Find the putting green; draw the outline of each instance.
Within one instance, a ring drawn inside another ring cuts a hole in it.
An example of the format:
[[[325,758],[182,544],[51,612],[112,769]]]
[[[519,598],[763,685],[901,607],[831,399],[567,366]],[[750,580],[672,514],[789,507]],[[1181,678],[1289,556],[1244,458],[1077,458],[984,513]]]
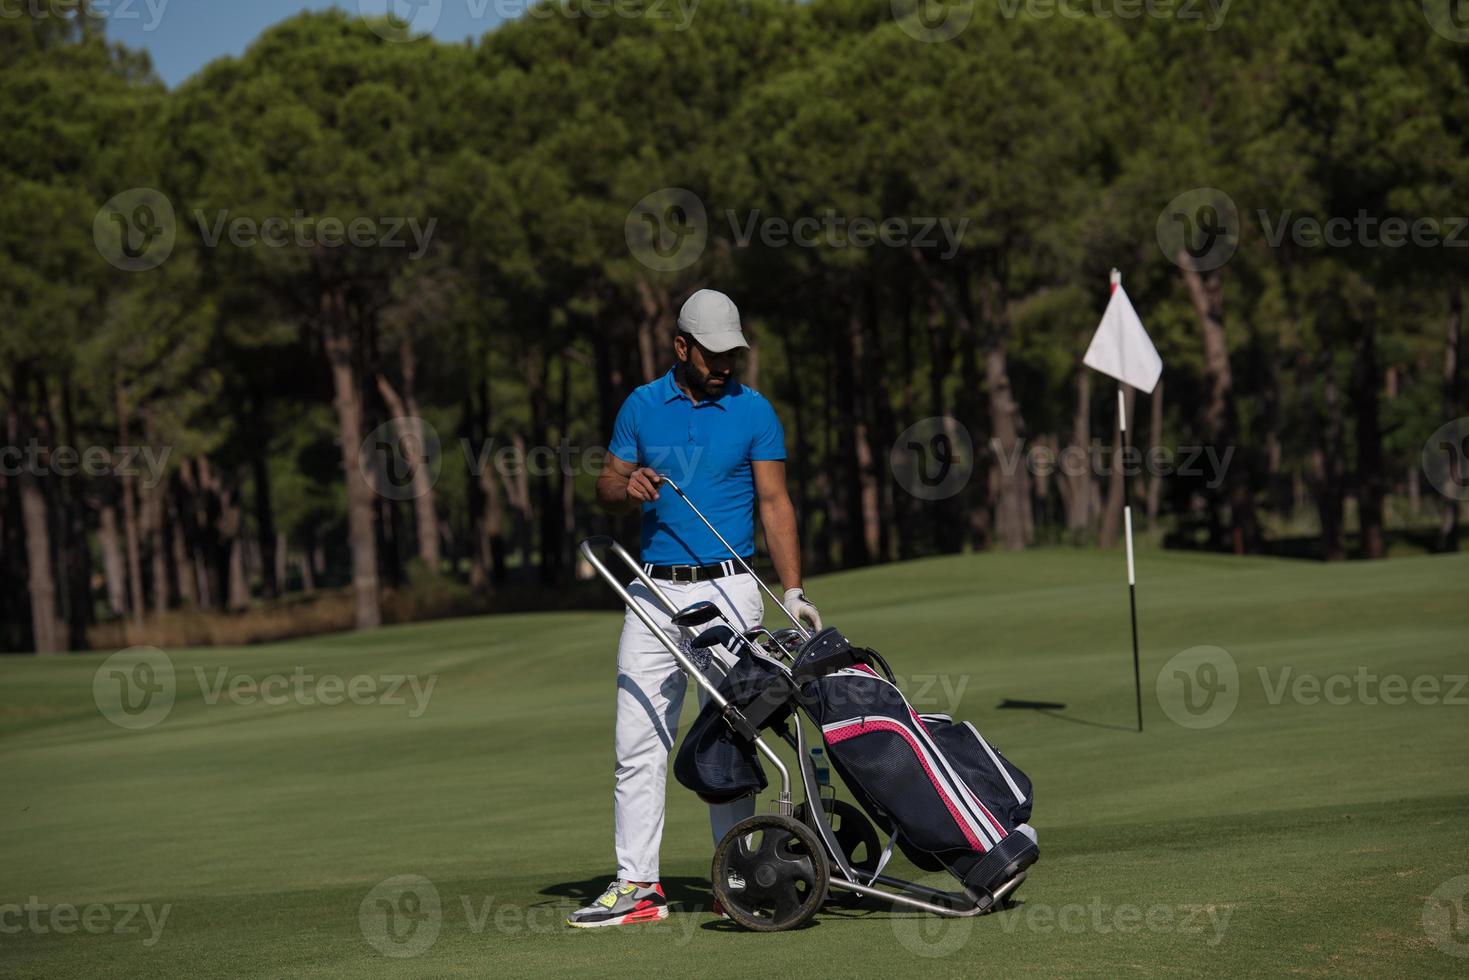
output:
[[[1469,655],[1469,555],[1331,565],[1152,552],[1139,557],[1145,733],[1136,735],[1121,555],[1065,549],[935,559],[814,579],[807,590],[833,624],[886,654],[921,707],[971,718],[1035,780],[1042,857],[1013,910],[974,920],[944,920],[881,909],[824,913],[807,929],[769,936],[737,932],[707,913],[710,842],[701,804],[672,783],[662,866],[675,911],[666,923],[629,929],[567,930],[561,918],[611,877],[611,735],[617,615],[596,613],[505,616],[443,622],[252,648],[173,651],[158,664],[105,662],[104,655],[0,660],[0,974],[55,977],[900,975],[919,970],[938,976],[1464,976],[1469,967]],[[1065,703],[1063,711],[996,710],[1004,698]]]

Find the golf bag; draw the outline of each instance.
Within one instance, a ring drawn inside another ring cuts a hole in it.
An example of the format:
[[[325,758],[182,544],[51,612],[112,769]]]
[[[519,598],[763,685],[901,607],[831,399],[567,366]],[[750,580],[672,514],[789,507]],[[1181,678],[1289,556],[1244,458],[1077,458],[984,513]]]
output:
[[[1030,780],[967,723],[956,723],[944,715],[918,715],[891,679],[874,670],[872,664],[887,665],[871,651],[853,650],[849,665],[805,680],[799,691],[800,704],[820,727],[832,764],[863,808],[916,866],[929,871],[949,870],[977,900],[1034,862],[1040,854],[1033,838],[1017,828],[1029,819],[1032,804]],[[849,645],[837,630],[827,629],[807,646],[836,652]]]

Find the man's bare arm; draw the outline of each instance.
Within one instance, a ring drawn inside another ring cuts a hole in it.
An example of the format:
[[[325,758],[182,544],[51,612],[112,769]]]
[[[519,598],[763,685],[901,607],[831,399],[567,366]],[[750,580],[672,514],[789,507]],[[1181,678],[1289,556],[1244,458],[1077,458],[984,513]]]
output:
[[[614,513],[625,513],[635,509],[646,501],[656,501],[659,497],[658,486],[663,479],[654,470],[625,461],[608,453],[605,458],[603,468],[596,482],[596,495],[598,503],[604,510]]]
[[[800,557],[795,510],[787,489],[784,461],[752,461],[752,467],[761,521],[772,562],[784,589],[799,589],[801,585]]]

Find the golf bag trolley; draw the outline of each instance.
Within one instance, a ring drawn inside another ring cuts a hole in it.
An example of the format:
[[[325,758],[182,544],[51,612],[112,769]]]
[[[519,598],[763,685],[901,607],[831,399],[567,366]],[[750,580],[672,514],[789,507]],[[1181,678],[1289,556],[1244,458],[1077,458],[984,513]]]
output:
[[[835,627],[812,634],[800,623],[773,632],[761,626],[738,633],[711,601],[678,608],[638,562],[610,537],[590,537],[579,551],[699,686],[706,699],[673,764],[677,780],[711,803],[729,802],[767,789],[762,759],[775,770],[780,788],[771,810],[737,823],[717,844],[710,874],[715,896],[732,921],[754,931],[782,931],[807,923],[826,904],[856,904],[868,897],[946,917],[977,916],[997,909],[1021,884],[1040,855],[1030,828],[1031,788],[1028,778],[985,740],[973,726],[938,715],[920,715],[907,703],[880,654],[853,646]],[[606,551],[617,556],[684,635],[682,644],[673,641],[602,561]],[[959,880],[960,891],[946,891],[887,876],[882,871],[895,847],[925,872],[946,870]],[[807,745],[812,727],[858,806],[839,799],[819,776]],[[797,759],[796,779],[768,741],[772,732],[788,743]],[[661,484],[675,491],[723,543],[723,538],[671,479]],[[733,656],[728,665],[710,653],[717,645]],[[755,575],[759,587],[784,611],[783,605]],[[800,782],[801,800],[793,799],[794,782]]]

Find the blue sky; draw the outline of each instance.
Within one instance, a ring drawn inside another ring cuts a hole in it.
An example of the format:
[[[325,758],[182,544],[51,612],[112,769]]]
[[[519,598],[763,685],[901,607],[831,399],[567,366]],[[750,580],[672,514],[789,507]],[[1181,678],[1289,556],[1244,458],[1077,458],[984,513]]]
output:
[[[149,51],[159,75],[172,88],[217,57],[241,54],[264,29],[303,10],[338,7],[354,14],[383,15],[389,3],[397,3],[399,14],[417,27],[431,28],[434,35],[443,40],[455,41],[482,35],[506,17],[515,16],[525,9],[526,0],[315,0],[94,0],[98,15],[106,18],[108,38]]]

